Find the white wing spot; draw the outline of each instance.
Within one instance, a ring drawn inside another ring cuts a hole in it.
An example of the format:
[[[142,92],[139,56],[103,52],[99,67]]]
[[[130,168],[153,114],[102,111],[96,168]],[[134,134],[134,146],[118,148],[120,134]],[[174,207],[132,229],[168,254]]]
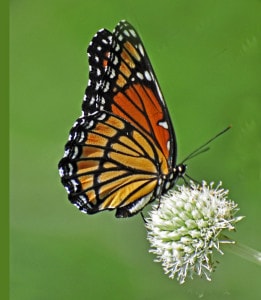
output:
[[[79,199],[85,204],[87,204],[87,200],[85,196],[81,195],[80,194]]]
[[[166,190],[168,190],[170,186],[170,182],[168,182],[170,181],[166,182],[165,187]]]
[[[59,173],[60,177],[63,177],[64,176],[64,172],[63,168],[59,168]]]
[[[92,120],[87,124],[86,129],[89,129],[93,127],[94,123],[94,121]]]
[[[132,29],[129,30],[129,31],[133,37],[137,37],[136,32]]]
[[[139,79],[143,80],[144,78],[143,74],[139,72],[136,73],[136,74]]]
[[[162,121],[164,122],[159,122],[158,125],[159,125],[165,129],[168,129],[168,125],[166,121]]]
[[[75,127],[79,124],[81,123],[77,120],[78,121],[74,122],[73,127]]]
[[[148,81],[151,81],[152,79],[150,73],[146,70],[144,73],[145,76]]]
[[[115,51],[118,52],[120,51],[120,45],[117,43],[115,47]]]
[[[71,141],[75,138],[74,137],[70,132],[69,136],[68,140],[69,138],[69,141]],[[64,156],[68,156],[68,152],[69,154],[68,150],[65,150]],[[73,125],[73,127],[74,127],[74,126]]]
[[[68,149],[66,150],[65,150],[63,158],[64,157],[68,157],[68,156],[70,152]],[[70,142],[71,138],[70,140],[71,135],[70,134],[69,139]]]
[[[79,140],[79,142],[81,142],[85,140],[85,135],[83,131],[82,130]]]
[[[115,71],[114,69],[111,69],[110,76],[111,80],[112,79],[116,76]]]
[[[95,90],[97,91],[100,87],[100,83],[98,82],[96,82]]]
[[[71,182],[73,186],[74,190],[74,192],[76,192],[78,188],[78,182],[74,179],[72,179]]]
[[[144,50],[141,44],[138,44],[138,48],[142,56],[144,56]]]
[[[100,115],[97,119],[97,120],[101,121],[105,119],[106,118],[106,114],[104,113]]]
[[[101,100],[101,104],[105,104],[105,98],[103,97],[101,97],[100,102]]]
[[[89,102],[89,105],[93,105],[95,103],[95,99],[92,95],[92,97]]]
[[[155,82],[156,88],[160,99],[163,104],[164,102],[164,106],[165,104],[163,98],[163,96],[158,85],[156,81]]]
[[[76,145],[73,150],[74,150],[74,152],[72,156],[72,159],[75,159],[77,156],[79,152],[78,148]]]
[[[119,61],[117,56],[116,55],[113,61],[113,64],[116,65],[118,64],[118,60]]]
[[[130,36],[130,34],[128,30],[124,30],[124,34],[128,37]]]
[[[106,82],[106,84],[104,88],[103,89],[103,90],[105,93],[109,90],[110,84],[109,82]]]
[[[80,118],[79,124],[81,125],[85,124],[85,119],[83,117],[81,120]]]
[[[73,173],[73,167],[71,163],[69,165],[68,163],[69,172],[68,170],[68,174],[70,177]]]
[[[168,141],[167,144],[167,149],[170,150],[170,141]]]

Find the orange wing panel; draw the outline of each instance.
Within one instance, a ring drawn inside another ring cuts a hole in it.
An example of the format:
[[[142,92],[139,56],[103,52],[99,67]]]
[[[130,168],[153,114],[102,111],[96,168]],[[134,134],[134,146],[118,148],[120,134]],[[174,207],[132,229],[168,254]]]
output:
[[[168,158],[169,156],[169,150],[167,146],[168,142],[170,138],[169,129],[166,121],[162,127],[160,123],[164,118],[164,113],[158,99],[153,92],[149,87],[139,84],[135,84],[129,87],[125,90],[117,93],[114,97],[114,102],[112,105],[112,109],[113,113],[120,116],[129,122],[135,127],[137,127],[146,132],[153,138],[154,142],[158,142],[161,149],[165,157]]]
[[[132,176],[122,178],[116,181],[114,185],[114,190],[108,183],[107,187],[105,184],[100,191],[100,195],[106,197],[104,201],[100,204],[100,209],[113,208],[129,204],[152,192],[156,186],[157,182],[156,178],[148,175],[147,178],[141,175],[130,175]],[[134,194],[129,197],[132,192]],[[141,189],[141,185],[143,188]],[[123,200],[128,199],[125,201]]]

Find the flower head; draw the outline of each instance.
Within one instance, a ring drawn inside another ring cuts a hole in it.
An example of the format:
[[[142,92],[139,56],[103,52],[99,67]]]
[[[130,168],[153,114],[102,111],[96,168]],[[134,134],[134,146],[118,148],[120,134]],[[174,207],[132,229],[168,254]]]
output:
[[[209,280],[216,264],[213,258],[213,250],[215,249],[222,254],[224,253],[220,250],[220,243],[233,243],[232,240],[224,239],[222,234],[224,230],[235,230],[235,224],[244,217],[234,217],[238,210],[236,203],[227,199],[228,190],[221,189],[221,182],[213,189],[214,183],[208,184],[203,181],[202,185],[198,185],[192,182],[190,186],[179,186],[176,191],[171,191],[160,199],[160,205],[153,205],[149,218],[146,219],[146,226],[148,230],[148,239],[151,245],[150,251],[156,255],[155,261],[161,262],[165,272],[171,278],[177,277],[177,280],[181,283],[185,282],[186,277],[193,278],[193,274],[203,275]]]

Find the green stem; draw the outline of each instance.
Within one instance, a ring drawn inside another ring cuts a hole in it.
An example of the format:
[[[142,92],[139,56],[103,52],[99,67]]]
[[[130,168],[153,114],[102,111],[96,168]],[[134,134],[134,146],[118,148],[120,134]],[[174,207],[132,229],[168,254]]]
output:
[[[261,252],[242,244],[238,242],[229,240],[227,237],[223,236],[224,240],[220,241],[221,244],[226,244],[225,248],[232,253],[233,253],[249,261],[261,266]]]

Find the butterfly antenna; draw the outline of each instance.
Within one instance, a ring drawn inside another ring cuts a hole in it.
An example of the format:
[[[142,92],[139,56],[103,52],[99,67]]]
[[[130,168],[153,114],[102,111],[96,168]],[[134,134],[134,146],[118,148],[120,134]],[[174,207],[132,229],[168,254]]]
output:
[[[218,137],[223,134],[231,128],[232,127],[231,125],[229,126],[217,134],[205,143],[188,155],[182,162],[182,164],[188,160],[196,156],[209,150],[211,148],[209,147],[205,147]]]
[[[194,151],[192,151],[194,152],[190,154],[183,162],[186,160],[190,159],[202,153],[206,152],[211,148],[209,147],[205,147],[207,148],[199,149],[198,148],[198,152]]]

